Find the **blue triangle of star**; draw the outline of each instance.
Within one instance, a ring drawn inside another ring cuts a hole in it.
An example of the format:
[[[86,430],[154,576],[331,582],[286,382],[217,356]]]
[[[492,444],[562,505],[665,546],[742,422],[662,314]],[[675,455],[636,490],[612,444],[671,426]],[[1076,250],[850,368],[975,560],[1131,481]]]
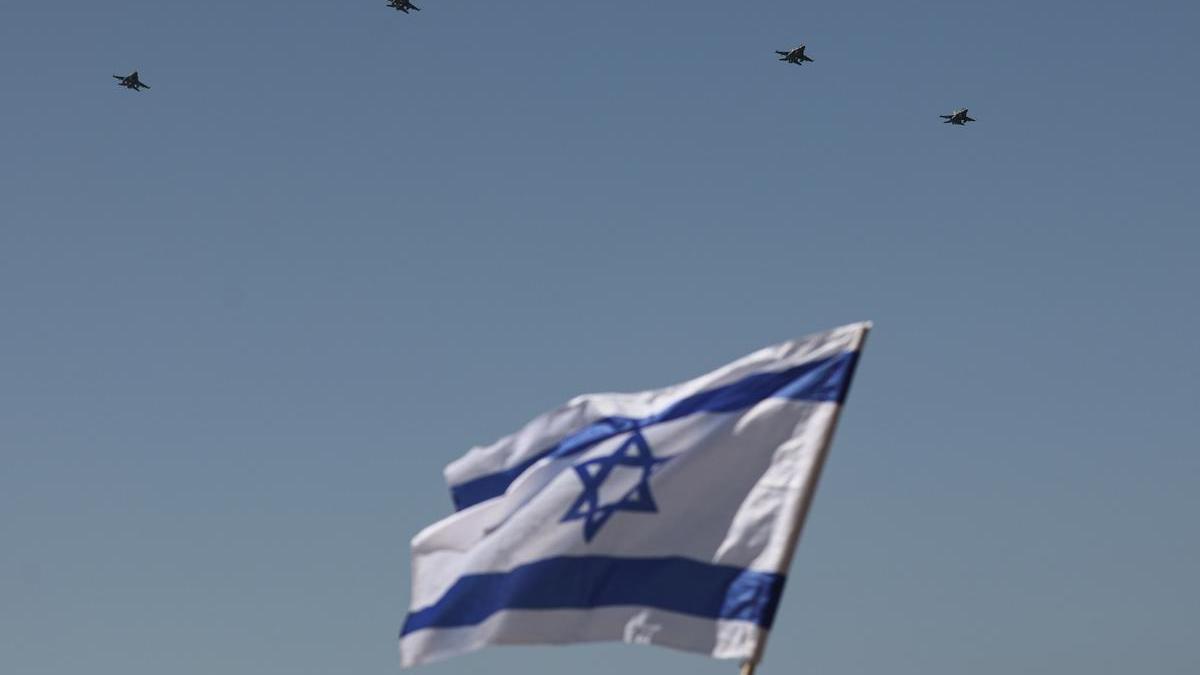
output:
[[[574,468],[583,485],[583,491],[563,517],[561,522],[582,519],[584,540],[590,542],[609,519],[618,511],[643,512],[657,512],[657,506],[650,489],[649,479],[658,467],[669,460],[655,457],[643,435],[637,430],[611,454],[577,464]],[[601,504],[600,489],[617,466],[622,466],[640,469],[641,475],[637,484],[614,502]]]

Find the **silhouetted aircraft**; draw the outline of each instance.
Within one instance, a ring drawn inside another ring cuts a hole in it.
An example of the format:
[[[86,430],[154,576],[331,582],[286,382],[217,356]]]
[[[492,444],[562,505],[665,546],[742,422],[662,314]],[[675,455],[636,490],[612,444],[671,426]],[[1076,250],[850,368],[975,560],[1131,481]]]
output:
[[[968,110],[965,108],[954,111],[951,115],[940,115],[940,117],[944,119],[945,123],[949,123],[955,125],[964,125],[968,122],[974,122],[975,120],[967,115]]]
[[[137,71],[135,71],[129,75],[125,76],[114,75],[113,77],[119,81],[119,85],[135,91],[139,91],[143,88],[149,90],[150,86],[141,82]]]
[[[806,48],[803,44],[789,51],[780,51],[776,50],[776,54],[781,55],[779,60],[798,65],[802,65],[806,61],[814,61],[805,54]]]
[[[411,10],[420,11],[420,8],[411,3],[409,0],[388,0],[388,6],[399,11],[401,11],[407,14]]]

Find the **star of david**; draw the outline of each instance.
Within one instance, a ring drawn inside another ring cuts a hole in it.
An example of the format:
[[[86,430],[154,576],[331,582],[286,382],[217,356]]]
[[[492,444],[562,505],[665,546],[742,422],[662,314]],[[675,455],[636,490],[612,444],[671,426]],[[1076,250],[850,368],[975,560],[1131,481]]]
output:
[[[656,469],[670,459],[655,458],[649,445],[640,432],[636,431],[610,455],[592,459],[573,466],[583,485],[583,491],[560,521],[583,520],[583,530],[585,541],[590,542],[607,521],[618,511],[645,512],[657,512],[657,507],[650,489],[649,479]],[[639,469],[641,473],[637,484],[615,500],[607,503],[601,503],[600,489],[618,466]]]

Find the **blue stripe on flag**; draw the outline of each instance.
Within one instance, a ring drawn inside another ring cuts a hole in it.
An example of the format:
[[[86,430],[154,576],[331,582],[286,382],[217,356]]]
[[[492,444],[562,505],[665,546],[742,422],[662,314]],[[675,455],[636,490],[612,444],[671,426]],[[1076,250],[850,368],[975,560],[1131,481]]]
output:
[[[844,402],[858,356],[857,350],[806,363],[783,371],[753,374],[733,383],[698,393],[679,401],[660,412],[643,418],[611,417],[600,420],[567,436],[556,444],[509,469],[477,478],[451,487],[452,498],[458,511],[478,503],[502,495],[518,476],[544,457],[567,457],[584,451],[596,444],[620,434],[701,412],[732,412],[750,407],[768,398],[783,398],[796,400]]]
[[[654,558],[623,558],[604,556],[563,557],[545,559],[517,567],[508,572],[463,575],[435,604],[408,614],[400,636],[426,629],[477,625],[501,610],[587,609],[611,606],[632,606],[653,608],[706,618],[749,621],[768,630],[772,625],[785,582],[782,575],[702,562],[680,557]]]

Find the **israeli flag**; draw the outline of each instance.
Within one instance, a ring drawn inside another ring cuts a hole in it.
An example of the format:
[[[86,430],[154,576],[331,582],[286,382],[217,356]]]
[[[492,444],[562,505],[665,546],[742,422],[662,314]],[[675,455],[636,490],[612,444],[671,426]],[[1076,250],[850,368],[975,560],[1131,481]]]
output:
[[[730,659],[758,661],[778,607],[791,556],[869,325],[863,322],[766,348],[691,381],[663,389],[630,394],[582,395],[491,445],[475,448],[444,470],[458,512],[420,532],[412,541],[412,589],[410,610],[400,634],[401,663],[408,667],[496,644],[557,644],[610,640],[659,645]]]

